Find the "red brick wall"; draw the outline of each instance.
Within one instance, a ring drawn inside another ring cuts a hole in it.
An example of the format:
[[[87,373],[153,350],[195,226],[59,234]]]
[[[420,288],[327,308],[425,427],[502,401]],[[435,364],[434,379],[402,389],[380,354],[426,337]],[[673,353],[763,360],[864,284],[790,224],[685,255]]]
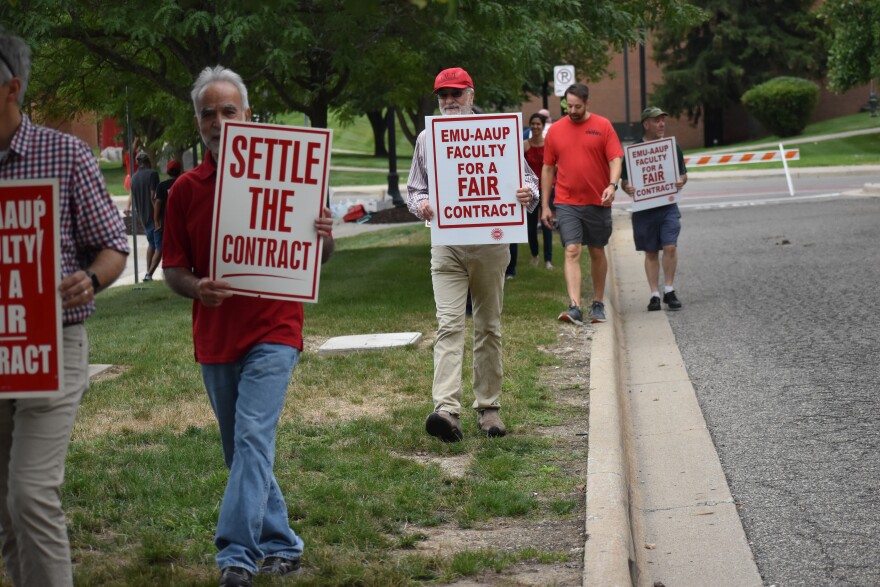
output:
[[[100,146],[97,121],[94,115],[82,115],[78,119],[65,121],[49,120],[44,120],[40,119],[35,115],[35,122],[54,129],[74,135],[86,142],[90,147],[95,148]]]

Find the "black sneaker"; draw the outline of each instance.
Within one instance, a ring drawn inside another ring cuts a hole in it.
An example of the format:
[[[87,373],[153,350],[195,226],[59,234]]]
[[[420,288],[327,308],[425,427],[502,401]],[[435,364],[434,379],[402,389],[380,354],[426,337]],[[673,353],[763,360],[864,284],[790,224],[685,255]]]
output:
[[[648,311],[657,311],[661,310],[661,301],[660,297],[656,296],[652,296],[647,307]]]
[[[229,567],[224,567],[221,571],[219,587],[252,587],[253,573],[244,568],[231,566]]]
[[[591,323],[602,323],[606,321],[605,307],[603,302],[597,301],[593,301],[591,307],[590,315],[589,315]]]
[[[682,305],[678,299],[676,295],[674,290],[664,294],[663,298],[663,302],[667,305],[669,310],[676,310],[681,309]]]
[[[270,556],[265,559],[260,569],[259,574],[264,575],[281,576],[291,576],[298,573],[301,569],[301,562],[299,558],[294,559],[290,559],[274,556]]]
[[[575,305],[571,305],[568,310],[563,312],[558,316],[558,320],[561,321],[573,323],[579,325],[583,324],[583,315],[581,309]]]

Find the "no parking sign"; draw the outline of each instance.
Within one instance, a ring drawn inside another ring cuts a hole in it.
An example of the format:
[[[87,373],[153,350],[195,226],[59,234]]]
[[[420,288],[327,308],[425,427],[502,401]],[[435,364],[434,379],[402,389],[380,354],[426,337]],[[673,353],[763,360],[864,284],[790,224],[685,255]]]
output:
[[[565,95],[565,91],[576,81],[575,76],[575,69],[573,65],[559,65],[554,67],[554,95],[561,97]]]

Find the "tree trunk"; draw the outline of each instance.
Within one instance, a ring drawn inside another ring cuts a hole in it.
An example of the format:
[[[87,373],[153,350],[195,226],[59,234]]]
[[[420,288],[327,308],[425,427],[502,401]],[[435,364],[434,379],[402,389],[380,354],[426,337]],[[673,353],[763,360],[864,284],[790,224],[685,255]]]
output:
[[[305,112],[309,119],[311,127],[318,128],[328,128],[329,112],[329,103],[315,103]]]
[[[415,146],[418,136],[425,127],[425,117],[433,115],[437,104],[436,98],[433,94],[423,95],[418,112],[407,111],[405,116],[404,111],[397,109],[397,119],[401,127],[401,131],[413,146]],[[412,122],[412,129],[409,127],[408,122]],[[407,122],[406,115],[411,119]]]
[[[366,113],[372,129],[374,141],[374,157],[388,157],[388,151],[385,142],[385,136],[387,131],[386,116],[380,111],[371,111]]]
[[[705,146],[709,148],[725,144],[723,119],[724,111],[718,108],[704,106],[703,114],[704,134]]]

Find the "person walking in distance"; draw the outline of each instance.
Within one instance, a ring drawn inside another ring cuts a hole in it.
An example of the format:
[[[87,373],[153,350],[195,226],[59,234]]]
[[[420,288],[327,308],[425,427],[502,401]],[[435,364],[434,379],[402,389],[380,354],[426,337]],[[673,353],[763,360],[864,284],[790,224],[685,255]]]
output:
[[[670,310],[679,310],[682,306],[675,292],[674,281],[677,264],[677,243],[681,228],[681,212],[676,202],[671,204],[634,212],[632,216],[633,235],[636,250],[645,252],[644,266],[651,294],[648,306],[649,311],[662,310],[659,278],[661,265],[660,252],[662,250],[662,265],[664,281],[662,300]],[[642,113],[641,118],[644,131],[643,138],[638,143],[665,138],[666,124],[668,114],[658,107],[648,107]],[[676,151],[679,173],[679,178],[675,183],[677,190],[681,190],[687,181],[687,172],[682,150],[676,142]],[[624,165],[621,183],[624,190],[628,195],[633,196],[636,190],[628,180],[628,171]]]
[[[162,255],[161,245],[162,241],[162,235],[164,231],[164,219],[168,196],[171,188],[183,171],[182,165],[180,161],[172,159],[166,164],[166,172],[169,176],[169,178],[158,183],[153,200],[153,214],[154,220],[155,242],[157,246],[157,262],[151,273],[158,269]]]
[[[434,376],[432,390],[434,410],[426,419],[426,432],[445,442],[456,442],[463,439],[460,422],[462,391],[462,366],[465,342],[465,311],[469,288],[473,302],[474,343],[473,348],[473,407],[477,412],[480,432],[490,437],[505,436],[507,429],[499,414],[503,372],[502,368],[501,321],[505,269],[510,259],[509,247],[506,243],[452,246],[431,246],[431,271],[438,323],[438,328],[434,351]],[[440,72],[435,79],[434,89],[442,116],[473,115],[474,86],[469,74],[462,68],[451,68]],[[422,131],[417,139],[408,184],[408,209],[420,219],[431,220],[436,215],[428,197],[428,163],[426,155],[426,132]],[[539,197],[537,178],[523,161],[526,172],[526,185],[516,190],[516,198],[527,210],[536,208]]]
[[[546,137],[541,181],[542,203],[542,221],[547,228],[551,228],[556,218],[565,253],[564,272],[570,307],[559,315],[558,320],[579,324],[583,322],[581,306],[581,253],[583,244],[589,249],[593,295],[589,318],[592,323],[604,322],[606,318],[604,299],[607,265],[605,249],[612,231],[611,207],[621,174],[623,151],[619,140],[609,120],[589,111],[589,87],[579,83],[568,87],[565,95],[568,107],[568,115],[553,124]],[[555,178],[555,211],[550,208],[550,197]]]
[[[541,176],[543,164],[544,150],[544,140],[546,125],[548,121],[542,110],[532,115],[529,120],[530,136],[523,144],[524,156],[530,167],[537,177]],[[539,263],[539,253],[538,230],[540,225],[543,241],[543,257],[545,268],[549,270],[553,269],[552,258],[553,237],[552,230],[544,225],[541,221],[541,210],[537,208],[533,211],[528,213],[528,222],[527,229],[528,241],[531,254],[531,265],[536,267]],[[551,193],[551,209],[555,208]]]

